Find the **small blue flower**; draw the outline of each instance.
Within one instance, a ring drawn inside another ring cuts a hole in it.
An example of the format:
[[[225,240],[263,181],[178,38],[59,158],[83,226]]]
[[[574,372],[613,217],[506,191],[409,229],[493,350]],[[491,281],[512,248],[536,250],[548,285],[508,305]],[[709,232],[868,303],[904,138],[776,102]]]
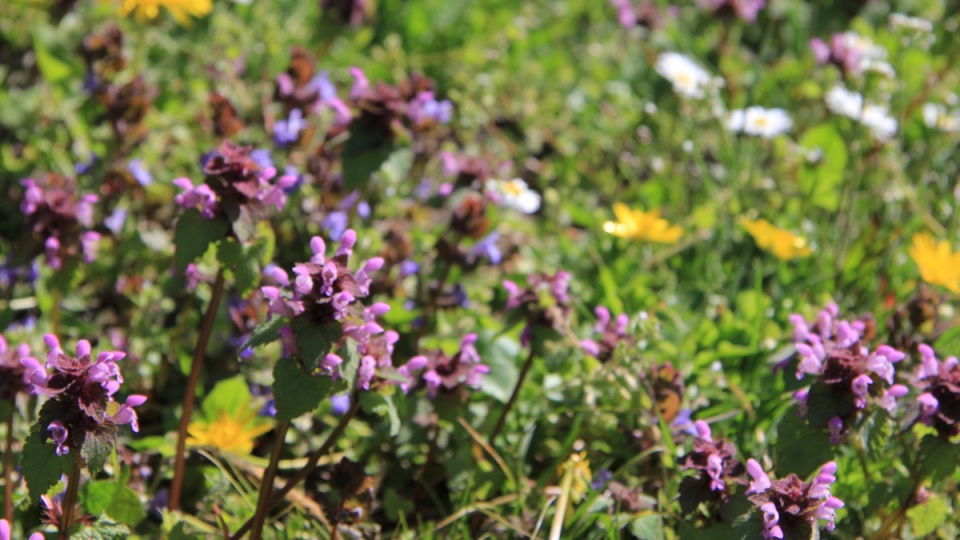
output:
[[[274,127],[274,137],[275,143],[279,146],[286,146],[295,143],[299,138],[300,133],[306,125],[304,121],[302,112],[298,109],[293,109],[290,114],[287,120],[280,120],[275,122]]]
[[[250,151],[250,158],[262,169],[266,169],[275,167],[274,166],[269,149],[258,148]]]
[[[122,207],[117,207],[110,216],[104,219],[104,226],[113,233],[117,234],[121,231],[127,216],[127,210]]]
[[[351,403],[349,394],[344,394],[331,397],[330,399],[332,407],[332,413],[340,417],[349,410]]]
[[[328,213],[321,223],[321,226],[327,233],[330,239],[335,242],[339,242],[343,236],[348,226],[349,217],[347,212],[343,210],[339,210]]]
[[[145,186],[151,184],[153,180],[152,176],[143,165],[143,161],[140,159],[133,159],[127,165],[128,170],[134,178],[140,185]]]
[[[497,245],[500,236],[498,232],[493,232],[474,244],[472,251],[475,255],[484,256],[494,265],[498,265],[502,260],[502,254]]]

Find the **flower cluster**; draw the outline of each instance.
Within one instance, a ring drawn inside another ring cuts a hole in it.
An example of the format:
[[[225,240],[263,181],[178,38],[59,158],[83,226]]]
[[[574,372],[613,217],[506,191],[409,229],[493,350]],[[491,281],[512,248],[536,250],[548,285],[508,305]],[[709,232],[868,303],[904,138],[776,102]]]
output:
[[[960,433],[960,362],[955,355],[940,361],[931,347],[922,343],[918,347],[921,359],[921,364],[915,376],[916,380],[915,385],[922,392],[917,399],[919,407],[919,418],[924,424],[934,427],[940,436],[949,439]]]
[[[846,89],[842,84],[834,87],[826,93],[825,100],[827,107],[833,112],[853,119],[858,121],[868,128],[876,139],[883,142],[890,140],[896,132],[898,124],[896,119],[890,114],[888,108],[884,105],[866,102],[861,94]]]
[[[507,301],[505,306],[506,310],[518,310],[526,316],[526,324],[521,335],[521,343],[527,345],[532,337],[534,327],[542,327],[550,329],[557,329],[566,324],[570,311],[569,282],[571,277],[569,273],[564,271],[558,271],[552,276],[540,273],[528,275],[528,286],[522,290],[514,281],[504,280],[502,284],[508,293]]]
[[[696,434],[694,438],[693,450],[678,461],[681,470],[699,470],[699,476],[685,478],[680,486],[680,503],[685,513],[691,513],[702,503],[725,503],[730,499],[732,484],[746,484],[745,467],[736,457],[736,449],[733,444],[723,439],[714,440],[709,425],[701,419],[694,423]]]
[[[57,270],[61,268],[64,260],[81,255],[86,263],[92,262],[95,256],[100,234],[92,230],[94,226],[94,209],[99,197],[94,194],[78,195],[74,179],[52,174],[37,179],[29,178],[20,181],[25,190],[21,204],[21,209],[27,218],[26,223],[31,236],[42,247],[48,266]]]
[[[892,77],[894,72],[886,61],[887,51],[883,48],[873,43],[870,39],[853,32],[835,33],[826,44],[821,38],[815,38],[810,41],[810,46],[818,64],[833,64],[845,75],[856,75],[869,70],[876,71]]]
[[[130,395],[122,406],[112,399],[123,381],[117,362],[125,357],[126,353],[118,351],[102,352],[93,360],[90,341],[83,340],[77,341],[75,358],[65,354],[56,336],[47,333],[43,339],[49,350],[45,365],[30,356],[20,360],[26,371],[26,376],[35,393],[52,398],[41,413],[41,421],[47,425],[42,440],[49,436],[57,444],[57,454],[62,455],[84,447],[90,437],[112,444],[116,436],[116,425],[130,424],[134,432],[139,430],[137,414],[134,408],[144,403],[147,398],[141,395]]]
[[[378,368],[392,368],[393,346],[400,337],[395,331],[384,331],[376,319],[389,311],[390,305],[377,302],[366,308],[359,300],[369,295],[372,274],[383,266],[383,259],[379,257],[370,258],[354,272],[348,266],[357,237],[352,229],[346,231],[333,257],[326,258],[326,244],[321,237],[312,237],[310,244],[313,254],[310,261],[296,264],[293,269],[295,277],[292,283],[286,273],[277,267],[273,272],[273,277],[280,286],[265,286],[260,288],[269,303],[269,311],[274,315],[288,318],[303,317],[316,327],[335,324],[340,326],[342,333],[336,346],[343,349],[345,338],[353,341],[360,359],[357,386],[368,390]],[[336,378],[340,376],[338,367],[344,360],[338,353],[329,352],[316,368]],[[285,350],[292,354],[298,353],[297,340],[291,327],[285,327],[281,333]],[[289,294],[284,294],[284,288],[293,286]]]
[[[629,316],[625,314],[618,315],[614,320],[611,316],[610,312],[605,306],[599,306],[594,309],[597,319],[593,331],[600,336],[597,340],[589,338],[581,340],[580,345],[581,349],[588,354],[604,362],[610,359],[620,343],[632,344],[634,338],[627,333],[629,321]]]
[[[176,196],[176,202],[185,209],[198,208],[203,216],[208,218],[223,217],[232,222],[239,218],[254,222],[261,218],[267,206],[274,206],[278,210],[282,209],[286,201],[285,189],[292,187],[297,181],[296,175],[282,175],[274,182],[270,181],[278,175],[275,168],[262,169],[251,156],[252,147],[243,147],[225,140],[217,150],[205,156],[202,170],[206,174],[205,183],[195,187],[188,178],[177,178],[172,182],[183,191]]]
[[[475,347],[477,335],[472,333],[462,337],[460,349],[456,354],[450,356],[439,350],[428,354],[415,356],[397,370],[409,380],[401,385],[405,393],[421,384],[426,384],[428,395],[433,399],[441,389],[446,393],[453,393],[462,387],[478,388],[484,375],[489,372],[489,367],[481,363],[481,359]]]
[[[785,537],[785,531],[800,531],[807,527],[817,527],[816,520],[825,521],[827,530],[831,531],[835,528],[836,510],[844,506],[843,502],[831,494],[830,488],[836,479],[837,466],[835,462],[828,462],[822,466],[819,473],[813,481],[805,482],[794,474],[778,480],[772,480],[757,461],[748,459],[746,469],[752,479],[746,494],[751,495],[749,499],[758,506],[763,514],[763,534],[765,539]]]
[[[30,356],[30,347],[26,344],[22,344],[16,347],[10,347],[4,337],[0,335],[0,400],[13,402],[19,394],[29,392],[30,384],[25,368],[20,361]]]
[[[793,326],[793,338],[799,359],[796,375],[798,380],[808,375],[818,376],[818,380],[809,388],[799,390],[794,395],[800,404],[801,412],[813,407],[824,408],[816,417],[829,419],[827,423],[832,443],[838,444],[845,427],[850,425],[851,417],[865,408],[870,400],[891,413],[898,398],[907,394],[907,387],[894,383],[895,371],[894,364],[905,358],[905,354],[887,345],[881,345],[872,352],[862,344],[861,334],[867,326],[863,320],[851,321],[837,319],[839,309],[833,303],[821,312],[817,320],[810,325],[798,314],[791,315],[790,320]],[[829,395],[830,399],[824,399],[820,394]]]

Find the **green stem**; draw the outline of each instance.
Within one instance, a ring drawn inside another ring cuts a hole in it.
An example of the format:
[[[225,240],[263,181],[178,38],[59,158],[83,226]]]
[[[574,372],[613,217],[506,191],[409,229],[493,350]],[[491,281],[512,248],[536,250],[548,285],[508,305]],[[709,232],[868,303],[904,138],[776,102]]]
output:
[[[252,521],[251,540],[260,540],[265,522],[269,509],[269,503],[273,490],[273,486],[284,444],[286,434],[291,424],[290,420],[283,420],[277,425],[274,442],[268,466],[264,474],[260,488],[256,511]]]
[[[274,494],[267,505],[267,511],[280,501],[302,481],[308,477],[316,468],[321,457],[327,454],[344,431],[359,409],[359,394],[355,391],[351,396],[351,407],[343,416],[320,448],[309,456],[308,460],[304,467],[297,471],[278,492]],[[251,530],[253,522],[253,517],[245,522],[230,540],[238,540]]]
[[[58,540],[68,540],[70,536],[70,529],[73,524],[77,503],[77,498],[80,479],[81,474],[80,457],[79,453],[75,456],[73,469],[67,480],[67,487],[62,507],[63,511],[59,526]]]
[[[194,350],[193,359],[185,391],[183,407],[179,424],[174,467],[174,473],[171,487],[169,509],[174,511],[180,508],[182,490],[184,479],[187,432],[196,396],[196,389],[199,382],[206,351],[212,332],[220,302],[224,292],[225,284],[224,270],[221,268],[218,272],[213,288],[212,295],[201,325],[200,333]]]
[[[12,482],[13,460],[12,452],[13,440],[14,413],[12,410],[6,422],[6,433],[4,447],[3,480],[4,480],[4,517],[9,523],[13,523],[14,514],[13,499],[14,486]]]
[[[535,355],[535,348],[531,343],[530,352],[523,366],[511,395],[508,401],[502,410],[498,419],[489,437],[489,442],[493,442],[503,427],[506,418],[510,410],[513,406],[517,398],[522,385],[532,366]]]

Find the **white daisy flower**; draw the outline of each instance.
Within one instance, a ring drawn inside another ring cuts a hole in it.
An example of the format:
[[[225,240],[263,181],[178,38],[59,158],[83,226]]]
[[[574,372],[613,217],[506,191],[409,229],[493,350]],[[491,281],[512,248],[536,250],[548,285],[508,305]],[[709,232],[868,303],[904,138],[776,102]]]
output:
[[[488,180],[485,187],[487,192],[496,203],[506,207],[513,208],[527,214],[532,214],[538,211],[541,203],[541,196],[536,192],[530,189],[525,181],[519,178],[507,181],[499,180]]]
[[[956,132],[960,131],[960,117],[955,113],[948,113],[944,106],[931,103],[927,103],[922,106],[922,111],[925,125],[945,132]]]
[[[882,141],[889,140],[895,133],[897,129],[897,121],[889,113],[886,107],[881,105],[865,102],[861,94],[852,92],[841,86],[836,86],[826,93],[825,100],[828,108],[835,113],[857,120],[870,129],[874,137]]]
[[[767,109],[757,106],[751,106],[744,110],[733,110],[727,124],[728,128],[735,132],[742,132],[746,134],[770,139],[778,135],[789,132],[793,126],[793,121],[785,110],[777,108]]]
[[[705,94],[704,90],[716,83],[710,74],[695,62],[685,55],[674,52],[667,52],[659,55],[655,67],[656,71],[662,76],[671,82],[675,91],[687,97],[696,98],[703,98]]]

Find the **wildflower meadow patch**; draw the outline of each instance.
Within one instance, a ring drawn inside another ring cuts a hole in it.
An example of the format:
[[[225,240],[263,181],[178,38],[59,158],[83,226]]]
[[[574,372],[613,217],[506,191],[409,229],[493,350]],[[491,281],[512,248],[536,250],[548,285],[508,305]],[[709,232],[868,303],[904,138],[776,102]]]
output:
[[[956,538],[960,533],[960,360],[960,161],[960,7],[949,1],[807,2],[799,0],[595,0],[37,0],[0,6],[0,429],[0,539],[426,539],[444,538],[643,539]]]

